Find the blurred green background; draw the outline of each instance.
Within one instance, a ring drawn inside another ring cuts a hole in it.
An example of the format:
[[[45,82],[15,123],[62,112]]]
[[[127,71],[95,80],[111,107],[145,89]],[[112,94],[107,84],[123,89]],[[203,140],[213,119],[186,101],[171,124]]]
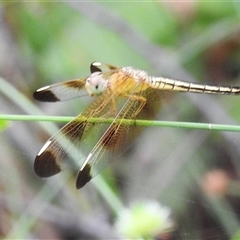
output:
[[[237,239],[240,224],[240,187],[239,183],[240,169],[240,133],[234,133],[149,127],[128,151],[121,156],[82,189],[77,191],[74,187],[76,176],[67,170],[49,179],[41,179],[33,172],[33,164],[36,154],[49,136],[38,122],[2,122],[0,124],[0,205],[0,236],[4,239],[87,239],[125,238],[116,227],[115,222],[122,209],[138,201],[156,201],[170,209],[175,227],[167,234],[160,233],[152,238],[161,239]],[[147,71],[151,75],[160,76],[217,85],[240,85],[240,4],[234,1],[222,2],[125,2],[98,1],[85,3],[29,2],[0,2],[0,114],[40,114],[33,106],[40,108],[43,115],[66,116],[76,116],[90,103],[90,97],[62,103],[41,103],[34,100],[31,95],[36,89],[52,83],[88,76],[90,62],[98,61],[118,66],[130,66]],[[228,96],[214,96],[180,93],[178,94],[165,94],[162,110],[159,114],[159,120],[183,121],[235,124],[240,122],[240,97]],[[43,125],[55,131],[51,123]],[[27,98],[29,102],[22,99],[21,94]],[[107,183],[102,182],[102,176]]]

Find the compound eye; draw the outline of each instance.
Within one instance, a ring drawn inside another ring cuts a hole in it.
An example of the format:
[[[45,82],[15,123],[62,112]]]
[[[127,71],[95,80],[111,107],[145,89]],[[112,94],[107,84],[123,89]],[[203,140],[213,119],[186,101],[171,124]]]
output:
[[[102,70],[100,68],[102,64],[99,62],[93,62],[92,64],[91,62],[90,68],[90,72],[93,73],[98,72],[102,72]]]

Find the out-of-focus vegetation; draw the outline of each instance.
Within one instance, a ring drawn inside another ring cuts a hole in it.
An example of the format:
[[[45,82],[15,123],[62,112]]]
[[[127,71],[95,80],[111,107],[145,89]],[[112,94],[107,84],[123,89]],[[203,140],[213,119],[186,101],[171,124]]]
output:
[[[173,129],[151,127],[143,133],[132,147],[95,178],[82,189],[78,191],[74,188],[76,175],[67,170],[49,179],[39,179],[33,171],[33,163],[36,154],[49,136],[44,126],[54,133],[53,123],[41,125],[35,122],[13,122],[7,125],[0,123],[0,237],[7,239],[101,239],[124,238],[115,224],[118,215],[133,202],[157,201],[172,211],[171,219],[175,226],[170,232],[150,237],[162,239],[235,239],[240,230],[240,133],[234,133]],[[89,64],[95,60],[119,66],[131,66],[148,71],[152,75],[172,77],[189,81],[221,85],[240,85],[240,4],[234,1],[222,2],[154,2],[91,2],[87,3],[27,2],[0,2],[0,114],[32,114],[74,116],[83,110],[89,102],[90,98],[61,103],[41,103],[33,100],[32,93],[39,87],[70,79],[84,77],[89,74]],[[232,96],[212,96],[180,93],[174,95],[164,94],[162,111],[158,114],[160,120],[170,120],[236,124],[240,122],[240,98]]]

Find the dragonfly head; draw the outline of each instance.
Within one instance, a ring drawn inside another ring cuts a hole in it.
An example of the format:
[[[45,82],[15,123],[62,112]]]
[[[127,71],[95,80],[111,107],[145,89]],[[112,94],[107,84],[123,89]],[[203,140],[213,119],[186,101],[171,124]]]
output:
[[[107,80],[103,78],[102,73],[101,71],[96,71],[98,72],[94,72],[87,78],[86,83],[86,88],[88,92],[91,96],[97,95],[101,95],[105,90],[107,87]]]

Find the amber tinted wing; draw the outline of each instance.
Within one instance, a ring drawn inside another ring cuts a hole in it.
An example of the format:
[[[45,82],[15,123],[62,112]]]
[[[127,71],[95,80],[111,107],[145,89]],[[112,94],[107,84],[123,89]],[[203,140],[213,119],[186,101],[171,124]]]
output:
[[[105,168],[110,161],[114,159],[120,154],[125,151],[133,140],[141,133],[144,128],[139,126],[134,125],[134,118],[143,119],[147,119],[151,120],[155,118],[160,108],[160,97],[157,91],[153,89],[149,88],[142,91],[140,91],[129,97],[125,102],[114,121],[109,127],[101,138],[94,147],[88,156],[83,165],[78,175],[76,186],[78,188],[82,187],[95,176],[104,168]],[[131,120],[129,124],[123,124],[121,120],[127,119]],[[146,102],[143,101],[144,98]]]
[[[34,165],[34,169],[37,174],[41,177],[48,177],[56,174],[62,170],[66,165],[69,166],[76,165],[77,162],[81,167],[81,160],[86,158],[87,155],[96,143],[98,139],[97,140],[97,136],[101,134],[100,130],[106,126],[100,123],[96,124],[90,121],[91,118],[103,116],[107,117],[111,117],[112,102],[111,93],[106,90],[103,94],[96,99],[88,108],[70,122],[67,124],[48,140],[39,152],[36,157]],[[94,132],[91,137],[90,133]]]
[[[54,84],[44,87],[41,88],[35,91],[33,95],[34,98],[40,101],[51,102],[62,101],[69,100],[75,98],[89,95],[87,91],[86,90],[85,85],[86,79],[74,79],[76,80],[71,80],[60,83]]]

